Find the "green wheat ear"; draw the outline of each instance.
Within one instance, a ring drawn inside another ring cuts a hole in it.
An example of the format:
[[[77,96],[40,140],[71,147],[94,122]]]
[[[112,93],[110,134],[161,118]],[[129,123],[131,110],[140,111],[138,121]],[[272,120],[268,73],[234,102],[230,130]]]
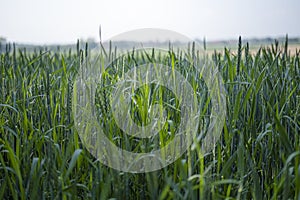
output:
[[[247,68],[249,64],[249,44],[247,41],[245,49],[245,67]]]
[[[240,35],[239,37],[238,44],[238,48],[237,63],[237,74],[239,77],[240,73],[241,58],[242,56],[242,40]]]

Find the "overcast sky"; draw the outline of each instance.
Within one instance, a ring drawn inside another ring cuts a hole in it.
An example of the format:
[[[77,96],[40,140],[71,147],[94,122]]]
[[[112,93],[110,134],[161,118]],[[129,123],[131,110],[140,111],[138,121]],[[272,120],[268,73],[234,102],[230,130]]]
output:
[[[230,39],[236,39],[240,35],[245,38],[260,37],[275,37],[284,36],[287,32],[290,37],[300,36],[300,0],[182,0],[67,0],[0,0],[0,36],[7,38],[10,41],[39,44],[68,43],[74,43],[79,38],[85,38],[92,37],[98,40],[98,34],[99,24],[102,28],[102,36],[104,40],[108,39],[120,33],[134,29],[143,28],[161,28],[176,31],[189,37],[202,39],[205,36],[207,40]]]

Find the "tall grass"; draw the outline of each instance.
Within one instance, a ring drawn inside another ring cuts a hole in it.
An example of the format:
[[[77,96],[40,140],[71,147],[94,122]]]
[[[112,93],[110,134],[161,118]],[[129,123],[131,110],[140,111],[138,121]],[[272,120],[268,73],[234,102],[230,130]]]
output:
[[[74,77],[82,64],[89,61],[89,46],[81,47],[78,43],[76,52],[47,51],[44,47],[28,53],[25,49],[18,49],[13,45],[1,46],[0,63],[0,173],[0,199],[170,199],[300,199],[300,85],[299,50],[294,56],[288,53],[288,38],[282,48],[277,41],[270,47],[259,49],[255,55],[249,54],[249,44],[243,45],[240,39],[237,54],[226,48],[221,52],[216,51],[210,58],[218,68],[223,78],[227,95],[227,114],[221,137],[212,152],[203,155],[197,143],[193,144],[186,154],[167,167],[151,173],[135,174],[120,172],[107,167],[94,158],[82,144],[74,125],[71,106]],[[138,145],[148,141],[135,141],[131,138],[118,133],[113,122],[108,101],[109,91],[98,89],[99,120],[103,122],[108,134],[120,134],[115,143],[132,150]],[[146,87],[137,91],[136,102],[133,112],[136,120],[140,120],[140,124],[147,123],[147,117],[137,108],[147,106],[147,102],[137,97],[144,96],[148,97],[151,92],[159,96],[158,101],[169,101],[173,96],[164,88]],[[193,74],[190,81],[205,88],[199,75],[190,72],[187,66],[182,65],[181,72]],[[202,59],[193,48],[181,56],[191,56],[197,64]],[[101,54],[100,59],[115,59],[117,52],[112,50]],[[139,55],[133,58],[141,61],[151,59],[151,55]],[[175,109],[171,114],[174,122],[179,123]],[[123,60],[127,65],[134,61],[129,57]],[[169,138],[162,135],[162,140],[167,142]],[[111,77],[106,80],[117,81]]]

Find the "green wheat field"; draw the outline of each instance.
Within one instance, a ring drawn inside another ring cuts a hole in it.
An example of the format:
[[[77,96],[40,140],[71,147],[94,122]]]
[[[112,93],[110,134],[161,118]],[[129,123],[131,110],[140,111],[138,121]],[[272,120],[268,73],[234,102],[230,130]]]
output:
[[[89,45],[78,43],[77,47],[68,49],[26,48],[17,47],[13,44],[1,45],[0,60],[0,199],[155,199],[284,199],[300,200],[300,50],[290,53],[288,37],[284,42],[275,41],[270,45],[250,51],[251,44],[243,43],[241,39],[237,42],[235,51],[229,48],[220,48],[207,54],[207,59],[220,71],[226,93],[226,116],[221,135],[211,152],[201,153],[201,140],[195,139],[191,147],[175,162],[162,169],[153,172],[136,174],[121,172],[108,167],[92,156],[87,148],[82,143],[75,125],[72,108],[74,81],[79,69],[92,61],[93,54]],[[98,119],[108,138],[117,145],[129,151],[140,152],[147,152],[165,145],[173,138],[180,121],[178,99],[166,88],[147,85],[134,92],[131,108],[131,115],[135,122],[141,125],[149,123],[148,107],[154,104],[165,107],[168,119],[155,139],[138,139],[122,132],[113,119],[109,102],[112,86],[124,72],[119,66],[126,66],[127,71],[133,64],[141,64],[148,61],[159,61],[166,64],[177,62],[176,69],[189,78],[190,83],[199,96],[198,103],[202,110],[199,131],[205,130],[210,110],[210,99],[200,75],[195,72],[191,64],[201,63],[203,58],[193,44],[187,44],[185,49],[173,49],[170,44],[168,55],[155,54],[155,48],[152,53],[138,54],[133,53],[112,64],[114,69],[105,74],[103,84],[98,87],[95,99]],[[99,62],[115,61],[119,54],[119,48],[113,46],[107,50],[99,48]],[[155,95],[150,102],[150,94]]]

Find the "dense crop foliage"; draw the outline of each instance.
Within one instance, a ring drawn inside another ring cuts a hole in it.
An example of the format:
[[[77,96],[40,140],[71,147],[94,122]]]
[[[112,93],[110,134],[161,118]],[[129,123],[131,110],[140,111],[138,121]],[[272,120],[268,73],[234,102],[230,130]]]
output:
[[[242,46],[241,40],[236,54],[225,48],[223,52],[216,52],[208,58],[218,67],[223,78],[227,96],[227,113],[221,137],[212,152],[203,155],[196,143],[176,162],[161,170],[142,174],[123,173],[107,167],[94,158],[82,144],[75,128],[72,110],[72,96],[74,78],[80,66],[89,61],[89,49],[86,45],[82,50],[78,44],[76,52],[48,51],[42,48],[31,52],[8,45],[1,47],[0,64],[0,199],[107,199],[111,198],[126,199],[221,199],[300,199],[300,67],[299,52],[290,56],[288,49],[288,42],[282,47],[276,42],[270,47],[259,49],[256,54],[249,54],[249,45]],[[144,90],[152,91],[151,86],[137,90],[135,98],[137,105],[133,107],[133,115],[139,124],[147,123],[147,117],[143,118],[143,114],[138,105],[142,108],[145,102],[138,97],[149,95]],[[104,123],[112,118],[106,97],[108,90],[104,91],[98,90],[99,121]],[[126,144],[124,148],[132,150],[144,140],[135,141],[131,138],[127,139],[115,140],[116,144]],[[180,54],[192,59],[197,63],[201,63],[201,58],[192,47]],[[192,73],[191,83],[194,79],[196,85],[202,84],[199,74],[190,72],[184,63],[179,70],[184,73]],[[112,120],[105,126],[108,135],[112,134],[122,135]],[[170,117],[175,123],[180,123],[176,109],[177,102],[174,100]],[[113,60],[116,56],[116,52],[110,50],[106,52],[102,52],[99,58]],[[166,89],[157,88],[166,92],[158,100],[174,99],[171,93]],[[152,59],[148,56],[136,55],[136,60]],[[124,62],[132,63],[131,57],[127,57]],[[208,105],[206,100],[202,100],[203,105]],[[112,76],[107,81],[115,81]]]

